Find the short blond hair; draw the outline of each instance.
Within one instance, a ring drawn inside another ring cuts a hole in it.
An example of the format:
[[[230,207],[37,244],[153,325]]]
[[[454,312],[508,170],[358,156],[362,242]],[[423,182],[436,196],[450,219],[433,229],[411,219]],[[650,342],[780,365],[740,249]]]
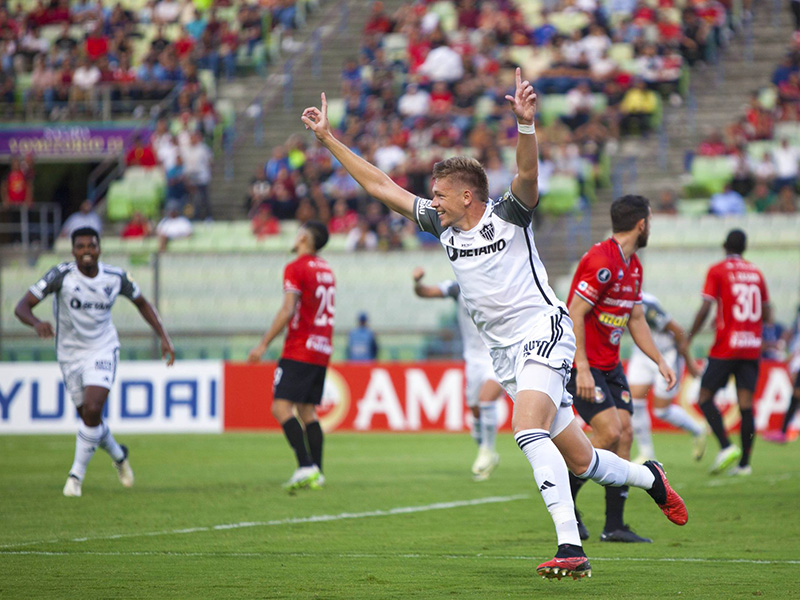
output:
[[[486,173],[480,162],[474,158],[459,156],[454,157],[435,163],[433,167],[432,175],[434,179],[452,178],[468,188],[474,193],[481,202],[488,202],[488,181]]]

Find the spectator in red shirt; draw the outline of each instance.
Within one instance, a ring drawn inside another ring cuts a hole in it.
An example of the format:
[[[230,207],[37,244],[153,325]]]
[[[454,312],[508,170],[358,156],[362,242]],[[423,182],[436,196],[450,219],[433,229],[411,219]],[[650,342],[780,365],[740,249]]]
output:
[[[85,42],[85,52],[89,59],[93,62],[98,58],[107,54],[109,49],[109,40],[103,35],[102,28],[102,23],[97,23]]]
[[[711,157],[716,156],[720,156],[728,154],[729,150],[722,137],[721,133],[717,130],[712,130],[699,145],[697,151],[698,155]]]
[[[364,34],[384,34],[392,32],[394,26],[393,22],[386,13],[383,2],[379,1],[373,2],[370,16],[364,28]]]
[[[18,158],[13,158],[10,166],[10,170],[7,176],[3,181],[0,190],[3,206],[31,206],[33,202],[32,184],[30,185],[21,166]]]
[[[130,151],[126,154],[126,165],[128,166],[155,167],[158,163],[154,152],[150,144],[144,145],[141,136],[137,135],[134,140],[134,144]]]
[[[251,228],[254,235],[259,239],[272,235],[276,235],[280,233],[280,223],[278,219],[274,217],[268,204],[261,204],[251,222]]]
[[[125,226],[121,233],[122,239],[140,238],[149,236],[151,233],[151,226],[148,220],[140,212],[136,212],[131,219]]]

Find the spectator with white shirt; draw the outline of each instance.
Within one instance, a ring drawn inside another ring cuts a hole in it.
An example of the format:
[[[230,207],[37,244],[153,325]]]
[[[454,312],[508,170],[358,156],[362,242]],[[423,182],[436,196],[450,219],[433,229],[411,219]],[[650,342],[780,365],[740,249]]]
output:
[[[443,42],[437,40],[427,55],[425,60],[419,68],[419,73],[427,77],[432,81],[443,81],[448,83],[452,83],[462,79],[464,75],[464,68],[461,56],[453,49],[448,46]]]
[[[195,217],[199,219],[211,219],[211,210],[209,198],[209,186],[211,178],[211,172],[213,157],[212,151],[203,141],[200,133],[194,132],[191,136],[191,141],[189,145],[181,150],[190,197],[195,211]]]
[[[176,202],[168,202],[165,208],[165,217],[158,224],[156,228],[156,232],[159,242],[159,252],[165,251],[169,242],[173,240],[189,237],[193,234],[193,227],[189,219],[180,213],[180,205]]]
[[[787,186],[793,189],[797,186],[798,171],[800,156],[798,149],[790,145],[788,139],[783,138],[779,146],[772,151],[772,158],[775,165],[775,172],[774,189],[776,192]]]

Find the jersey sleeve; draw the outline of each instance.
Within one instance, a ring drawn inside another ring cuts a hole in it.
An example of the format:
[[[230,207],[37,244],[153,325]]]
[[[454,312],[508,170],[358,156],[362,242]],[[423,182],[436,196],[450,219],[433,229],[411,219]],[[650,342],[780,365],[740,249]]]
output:
[[[593,306],[601,299],[612,283],[612,275],[607,260],[603,255],[595,253],[587,253],[581,260],[578,266],[575,277],[576,284],[574,293],[579,296]]]
[[[702,293],[703,298],[712,302],[716,301],[719,296],[720,291],[719,286],[719,281],[717,276],[717,272],[715,268],[711,268],[708,272],[706,278],[703,288]]]
[[[454,299],[457,299],[460,293],[460,287],[457,282],[451,280],[447,280],[439,284],[439,288],[442,293],[445,297],[450,297]]]
[[[432,234],[439,238],[445,229],[441,226],[436,210],[431,207],[431,200],[417,197],[414,201],[414,211],[416,222],[421,230]]]
[[[284,292],[289,292],[298,294],[302,294],[302,273],[301,271],[296,263],[290,263],[284,268],[283,288]]]
[[[120,294],[131,300],[135,300],[141,296],[140,288],[132,278],[128,272],[124,272],[121,278],[121,283]]]
[[[41,300],[51,293],[58,292],[61,288],[63,280],[69,270],[68,263],[63,263],[50,269],[42,278],[28,289],[38,300]]]
[[[508,191],[495,203],[494,211],[497,216],[508,223],[522,227],[527,227],[532,221],[534,210],[528,207],[520,200],[515,196],[509,187]]]

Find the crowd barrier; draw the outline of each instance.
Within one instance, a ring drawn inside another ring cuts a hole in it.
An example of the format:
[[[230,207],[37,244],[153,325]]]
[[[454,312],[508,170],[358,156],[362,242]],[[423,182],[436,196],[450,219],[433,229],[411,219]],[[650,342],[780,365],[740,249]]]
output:
[[[132,361],[120,363],[106,409],[105,420],[116,433],[216,433],[247,430],[281,430],[270,413],[275,363],[248,364],[219,361],[182,361],[169,368],[160,362]],[[439,431],[459,432],[468,430],[471,416],[465,404],[463,363],[458,361],[335,363],[329,368],[320,415],[325,431],[374,431],[397,432]],[[78,417],[65,390],[58,365],[54,363],[0,363],[0,434],[71,433],[77,429]],[[785,364],[763,361],[755,399],[756,428],[760,431],[779,427],[791,396],[793,383]],[[737,429],[739,420],[732,381],[716,398],[729,429]],[[703,418],[695,405],[700,381],[684,375],[678,400],[699,420]],[[498,420],[501,431],[511,431],[511,400],[506,398],[500,404]],[[654,430],[670,430],[669,425],[653,417]]]

